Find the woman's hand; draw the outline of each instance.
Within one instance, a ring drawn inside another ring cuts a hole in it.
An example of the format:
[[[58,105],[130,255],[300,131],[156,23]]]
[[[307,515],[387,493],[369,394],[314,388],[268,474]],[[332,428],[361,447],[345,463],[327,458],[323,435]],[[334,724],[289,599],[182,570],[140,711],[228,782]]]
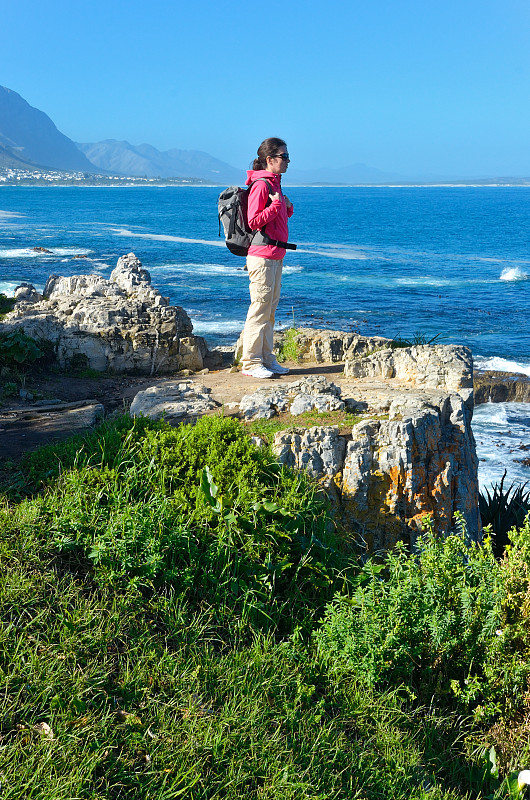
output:
[[[288,197],[285,194],[284,197],[286,204],[287,209],[290,209],[292,206],[292,204]]]
[[[280,195],[277,191],[276,193],[272,194],[269,195],[271,202],[273,202],[280,199]]]

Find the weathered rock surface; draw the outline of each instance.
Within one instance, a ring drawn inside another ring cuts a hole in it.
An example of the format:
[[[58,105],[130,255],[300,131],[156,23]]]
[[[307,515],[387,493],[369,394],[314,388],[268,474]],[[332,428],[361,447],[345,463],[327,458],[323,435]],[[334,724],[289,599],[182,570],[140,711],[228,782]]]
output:
[[[381,377],[388,380],[392,379],[422,389],[433,389],[450,393],[457,392],[472,409],[473,403],[473,364],[471,352],[467,347],[452,345],[420,345],[406,348],[384,349],[362,358],[346,357],[344,375],[355,378],[374,377]]]
[[[300,363],[336,363],[350,358],[362,356],[374,350],[388,346],[390,340],[382,337],[365,337],[355,333],[323,329],[297,328],[297,333],[293,340],[298,350]],[[279,350],[284,339],[286,332],[276,332],[274,336],[275,349]],[[241,334],[236,345],[236,358],[240,360],[242,352],[243,334]]]
[[[474,379],[474,390],[475,404],[480,404],[491,401],[492,402],[530,402],[530,378],[524,374],[492,371],[486,371],[482,372],[475,372]]]
[[[454,524],[456,511],[464,517],[470,537],[477,539],[481,533],[478,509],[478,483],[475,444],[470,425],[471,411],[459,394],[453,393],[426,401],[409,397],[397,398],[391,405],[388,420],[364,420],[353,427],[350,441],[340,435],[336,427],[301,429],[276,434],[273,447],[280,461],[289,466],[307,470],[313,476],[319,478],[336,499],[345,525],[356,533],[360,544],[369,551],[390,547],[399,540],[405,540],[413,546],[426,518],[430,516],[437,531],[446,534]]]
[[[195,419],[218,407],[219,403],[212,399],[209,388],[195,384],[191,381],[171,381],[163,385],[150,387],[138,393],[131,404],[130,412],[133,416],[142,415],[155,419],[165,418],[171,424]]]
[[[308,411],[316,410],[320,412],[328,411],[341,410],[345,409],[345,403],[340,399],[341,391],[339,387],[329,381],[323,376],[309,376],[299,380],[270,388],[266,386],[257,390],[252,394],[243,396],[240,403],[240,410],[246,420],[268,419],[279,413],[288,411],[295,416]]]
[[[86,366],[96,370],[117,372],[134,371],[149,375],[171,373],[185,368],[195,371],[202,369],[208,352],[204,338],[192,336],[192,324],[187,314],[181,307],[169,305],[169,300],[152,287],[150,276],[134,254],[120,257],[108,281],[97,275],[82,275],[67,277],[49,276],[42,299],[28,283],[15,292],[17,302],[13,310],[0,325],[0,331],[6,332],[22,327],[27,336],[52,342],[60,367]]]

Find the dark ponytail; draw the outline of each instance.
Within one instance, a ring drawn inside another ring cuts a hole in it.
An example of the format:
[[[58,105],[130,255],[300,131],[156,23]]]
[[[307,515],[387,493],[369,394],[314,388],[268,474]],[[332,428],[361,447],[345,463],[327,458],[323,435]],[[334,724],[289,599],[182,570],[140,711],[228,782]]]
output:
[[[267,157],[271,157],[276,155],[279,147],[286,146],[286,142],[280,138],[272,137],[264,140],[259,147],[257,151],[257,158],[254,159],[252,166],[253,170],[267,169]]]

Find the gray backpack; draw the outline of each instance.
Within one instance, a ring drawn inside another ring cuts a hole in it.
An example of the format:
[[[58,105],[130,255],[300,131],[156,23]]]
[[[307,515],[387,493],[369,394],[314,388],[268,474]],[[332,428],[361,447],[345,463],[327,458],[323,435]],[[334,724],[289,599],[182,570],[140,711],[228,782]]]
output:
[[[258,245],[271,245],[295,250],[297,245],[272,239],[265,233],[265,227],[258,231],[251,230],[248,224],[247,212],[249,191],[255,180],[245,189],[235,186],[230,186],[219,195],[218,202],[219,236],[221,235],[221,225],[223,226],[226,246],[235,255],[246,257],[251,244]],[[266,182],[271,190],[270,183],[264,178],[257,178]]]

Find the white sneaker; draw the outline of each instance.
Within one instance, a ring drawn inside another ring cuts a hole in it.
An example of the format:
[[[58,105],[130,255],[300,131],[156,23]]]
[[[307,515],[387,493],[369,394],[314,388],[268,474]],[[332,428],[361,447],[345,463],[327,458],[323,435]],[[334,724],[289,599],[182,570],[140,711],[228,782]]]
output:
[[[290,372],[289,368],[280,365],[278,361],[274,359],[271,364],[270,364],[265,368],[269,370],[275,374],[282,375],[287,374]]]
[[[262,365],[260,365],[248,370],[242,370],[242,375],[243,375],[259,379],[264,379],[272,377],[274,373]]]

